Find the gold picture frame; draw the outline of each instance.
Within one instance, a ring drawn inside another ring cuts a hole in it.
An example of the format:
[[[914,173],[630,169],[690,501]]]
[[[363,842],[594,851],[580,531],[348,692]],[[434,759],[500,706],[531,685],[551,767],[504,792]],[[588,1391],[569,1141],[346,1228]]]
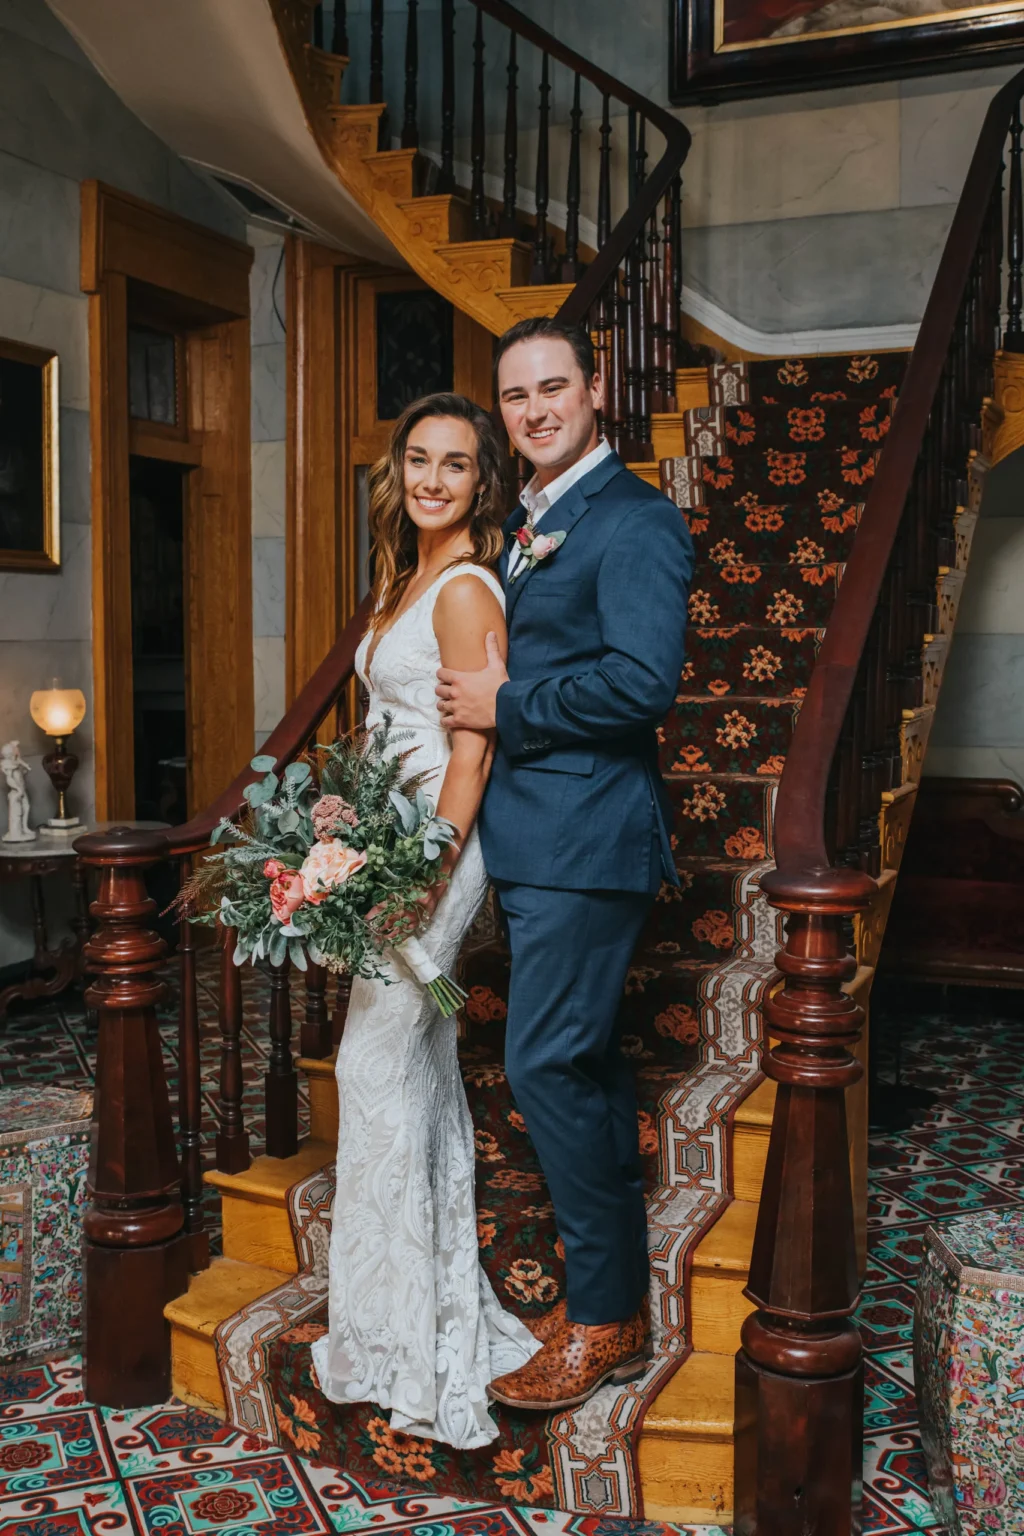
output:
[[[61,567],[60,534],[58,353],[0,337],[0,571],[57,572]]]

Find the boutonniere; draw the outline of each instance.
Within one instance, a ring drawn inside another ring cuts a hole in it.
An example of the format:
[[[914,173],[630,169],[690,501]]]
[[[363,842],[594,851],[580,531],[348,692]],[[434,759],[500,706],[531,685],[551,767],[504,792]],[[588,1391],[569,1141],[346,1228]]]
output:
[[[556,551],[566,538],[566,531],[559,530],[548,533],[537,533],[524,526],[515,532],[515,538],[522,551],[522,559],[510,579],[510,584]]]

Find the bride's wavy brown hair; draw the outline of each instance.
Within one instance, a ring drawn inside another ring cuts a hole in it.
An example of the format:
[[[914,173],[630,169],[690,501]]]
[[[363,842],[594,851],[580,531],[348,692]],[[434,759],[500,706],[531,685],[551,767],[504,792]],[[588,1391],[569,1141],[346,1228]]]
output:
[[[426,418],[448,418],[469,423],[476,435],[478,483],[482,486],[473,505],[469,530],[473,544],[472,552],[452,562],[496,566],[502,547],[501,525],[508,510],[508,455],[504,452],[492,416],[471,400],[455,393],[439,392],[415,401],[406,408],[396,422],[386,452],[368,471],[370,553],[375,611],[369,625],[376,631],[394,614],[417,568],[417,529],[405,508],[404,458],[411,431]]]

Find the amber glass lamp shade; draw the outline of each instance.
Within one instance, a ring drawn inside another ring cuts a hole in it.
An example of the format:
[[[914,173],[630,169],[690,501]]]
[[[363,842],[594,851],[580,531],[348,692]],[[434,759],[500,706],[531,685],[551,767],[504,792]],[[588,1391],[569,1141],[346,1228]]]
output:
[[[58,797],[57,816],[49,819],[45,825],[60,830],[79,826],[79,817],[66,814],[65,797],[78,765],[77,756],[66,748],[66,738],[80,724],[86,713],[85,697],[79,689],[61,689],[56,678],[51,689],[34,691],[30,700],[30,710],[33,721],[46,734],[55,738],[54,749],[43,757],[43,767],[50,778]]]

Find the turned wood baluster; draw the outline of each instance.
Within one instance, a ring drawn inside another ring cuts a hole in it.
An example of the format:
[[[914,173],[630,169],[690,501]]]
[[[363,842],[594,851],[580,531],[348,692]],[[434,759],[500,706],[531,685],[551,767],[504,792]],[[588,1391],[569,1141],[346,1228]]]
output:
[[[218,1010],[221,1044],[219,1083],[219,1127],[216,1139],[216,1166],[219,1171],[233,1173],[245,1171],[251,1164],[248,1134],[245,1129],[242,1095],[243,1083],[241,1040],[243,1021],[241,968],[234,964],[235,931],[221,926],[220,931],[220,964]]]
[[[613,334],[615,322],[613,293],[617,278],[603,292],[598,304],[596,321],[597,339],[597,365],[604,387],[605,406],[602,415],[602,424],[605,436],[615,449],[618,444],[618,429],[614,414],[612,383]],[[608,238],[611,226],[611,130],[609,100],[606,95],[602,97],[597,208],[597,250],[602,249]]]
[[[506,107],[504,146],[504,171],[502,211],[498,223],[498,235],[507,238],[516,238],[518,227],[516,216],[518,135],[517,112],[517,40],[515,32],[510,32],[507,72]]]
[[[626,417],[625,359],[628,318],[628,306],[620,290],[620,278],[617,272],[613,279],[609,295],[610,336],[608,406],[609,439],[618,454],[627,456],[627,441],[628,431]]]
[[[561,282],[577,282],[583,273],[584,267],[579,258],[579,220],[581,196],[581,138],[582,132],[581,77],[578,71],[574,77],[573,103],[570,115],[570,143],[567,185],[567,209],[565,239],[565,249],[560,268]]]
[[[323,48],[324,39],[323,8],[322,2],[314,7],[312,15],[312,38],[313,46],[319,49]]]
[[[530,279],[532,284],[546,284],[550,278],[550,240],[547,229],[547,214],[549,198],[549,130],[550,108],[549,57],[546,51],[543,56],[541,79],[539,90],[539,125],[535,182],[536,218]]]
[[[637,266],[636,303],[637,353],[636,373],[637,379],[637,400],[635,424],[635,436],[638,458],[644,460],[651,458],[651,376],[652,354],[651,314],[649,301],[650,291],[648,277],[648,248],[642,231],[636,240]]]
[[[332,1044],[331,1024],[326,1003],[326,989],[327,973],[324,967],[309,962],[305,979],[306,1002],[305,1015],[300,1034],[300,1055],[309,1058],[323,1058],[330,1055]]]
[[[679,314],[677,305],[675,275],[677,256],[674,243],[675,231],[674,224],[673,191],[669,192],[663,204],[662,270],[660,289],[661,306],[660,327],[662,349],[660,363],[664,391],[663,404],[654,408],[673,412],[677,410],[676,373],[678,364]]]
[[[418,72],[418,0],[407,0],[407,21],[405,67],[404,117],[400,143],[402,148],[418,148],[419,138],[417,119]]]
[[[178,1159],[156,1014],[166,989],[157,974],[166,957],[166,944],[150,926],[157,908],[146,892],[144,871],[170,857],[166,838],[159,832],[117,828],[83,835],[73,844],[84,866],[99,872],[98,894],[89,911],[99,925],[85,948],[85,967],[94,977],[85,998],[99,1015],[94,1120],[87,1187],[89,1201],[83,1221],[85,1391],[89,1402],[108,1407],[137,1407],[164,1401],[170,1392],[169,1328],[163,1316],[164,1305],[187,1288],[191,1245],[184,1227]]]
[[[670,380],[668,361],[668,339],[666,329],[666,297],[665,293],[666,275],[662,257],[658,217],[656,213],[651,216],[648,233],[647,286],[647,297],[650,337],[650,408],[652,412],[663,412],[669,410]]]
[[[640,266],[634,241],[626,257],[624,267],[624,295],[621,301],[623,344],[623,428],[624,450],[629,460],[636,460],[639,425],[640,396],[639,377],[639,337],[638,333],[639,307]]]
[[[455,36],[454,13],[454,0],[441,0],[442,68],[441,139],[441,164],[437,182],[437,192],[446,194],[454,192],[456,185],[454,169],[455,77],[454,42]]]
[[[1024,329],[1022,325],[1022,310],[1024,306],[1024,201],[1022,197],[1022,127],[1019,103],[1014,112],[1010,133],[1011,141],[1007,225],[1008,276],[1007,295],[1007,324],[1003,339],[1003,350],[1014,352],[1024,351]]]
[[[471,139],[471,202],[473,233],[477,239],[487,238],[490,232],[488,210],[484,186],[484,170],[486,146],[484,103],[484,55],[483,12],[478,9],[474,41],[473,89]]]
[[[331,48],[331,52],[336,55],[347,58],[349,50],[349,41],[347,31],[347,5],[346,0],[335,0],[333,16]]]
[[[384,0],[370,0],[370,52],[369,75],[369,100],[371,104],[384,103]],[[378,149],[385,149],[389,147],[388,115],[386,109],[381,115],[378,126]]]
[[[271,991],[269,1029],[271,1050],[265,1081],[266,1109],[266,1151],[270,1157],[285,1158],[295,1155],[298,1145],[297,1116],[297,1077],[291,1047],[292,1026],[289,989],[290,961],[286,958],[281,965],[270,965],[270,983]]]
[[[746,1295],[758,1309],[744,1321],[736,1364],[735,1532],[740,1536],[794,1531],[849,1536],[860,1529],[863,1398],[861,1339],[851,1319],[858,1297],[857,1261],[844,1093],[863,1073],[851,1050],[860,1036],[864,1012],[842,988],[857,969],[841,935],[845,917],[866,908],[875,890],[874,881],[856,870],[835,869],[790,879],[776,869],[762,879],[770,903],[788,914],[786,947],[776,957],[785,985],[766,1005],[767,1030],[780,1041],[764,1060],[764,1070],[778,1088]]]
[[[180,978],[179,1027],[178,1114],[179,1122],[181,1181],[185,1228],[191,1239],[192,1254],[190,1267],[196,1270],[207,1267],[209,1262],[209,1239],[204,1227],[202,1204],[203,1189],[201,1143],[201,1114],[202,1110],[200,1048],[200,1035],[194,930],[187,918],[181,917],[178,926],[178,945]],[[182,884],[190,877],[191,858],[181,859],[180,876]]]

